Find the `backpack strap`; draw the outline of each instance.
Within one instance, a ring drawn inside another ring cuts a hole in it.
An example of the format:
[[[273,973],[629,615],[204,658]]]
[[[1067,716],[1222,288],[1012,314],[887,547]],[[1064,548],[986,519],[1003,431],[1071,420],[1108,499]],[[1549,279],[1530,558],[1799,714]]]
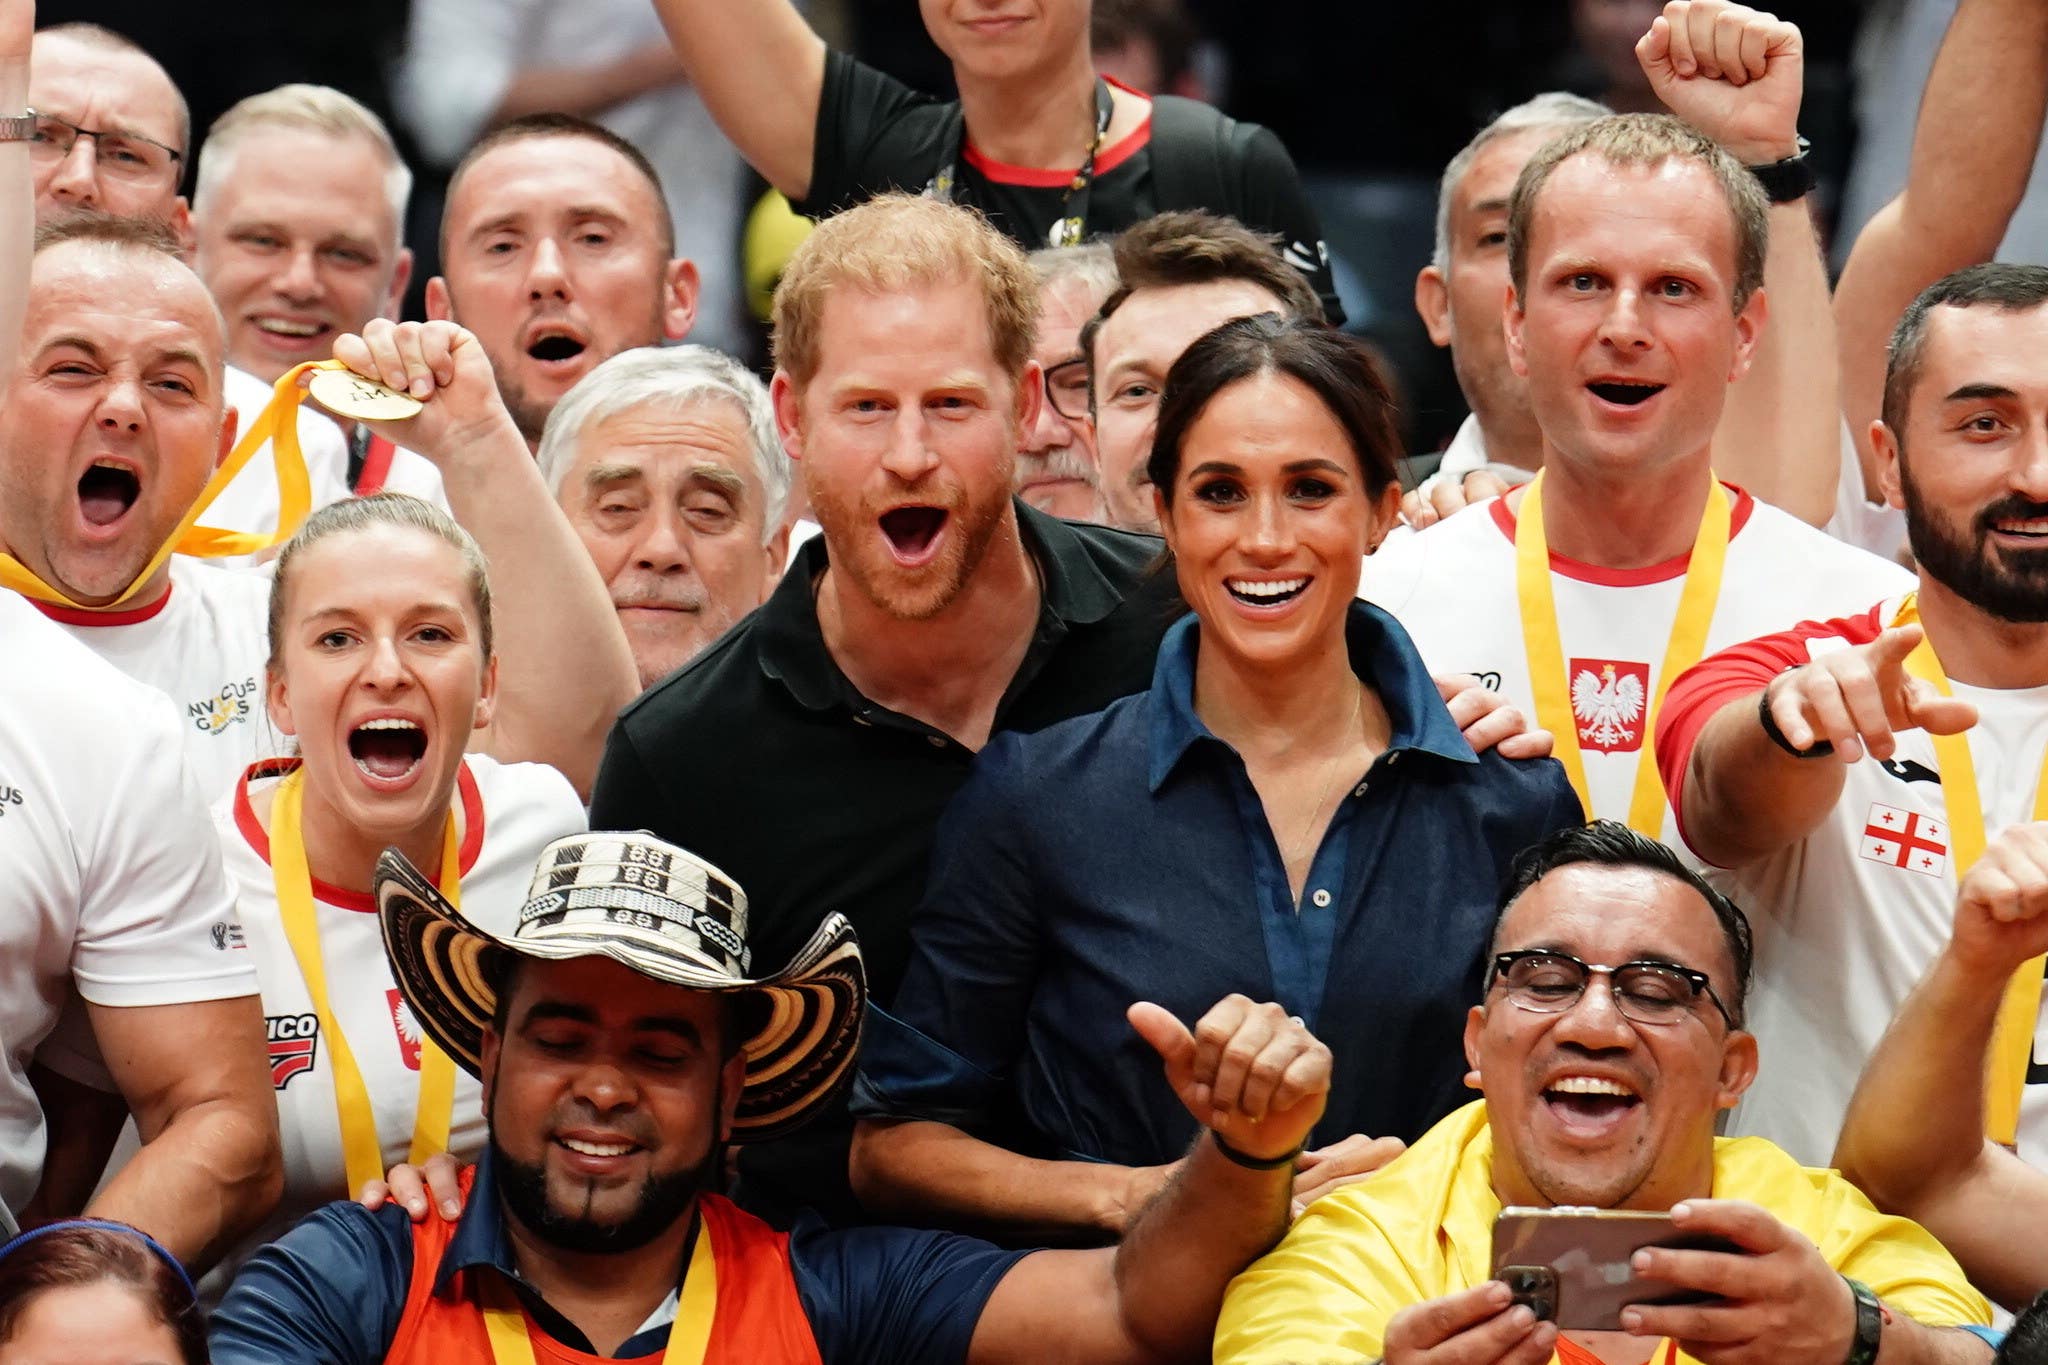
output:
[[[1242,219],[1243,210],[1234,169],[1238,164],[1237,145],[1244,136],[1244,125],[1204,103],[1170,95],[1153,96],[1150,156],[1155,205],[1160,209],[1202,209]]]

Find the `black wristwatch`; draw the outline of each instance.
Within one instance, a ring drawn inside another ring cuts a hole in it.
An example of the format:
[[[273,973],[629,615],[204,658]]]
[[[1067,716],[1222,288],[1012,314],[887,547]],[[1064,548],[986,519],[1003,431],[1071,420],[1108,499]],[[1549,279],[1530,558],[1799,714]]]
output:
[[[1797,149],[1794,155],[1772,163],[1747,168],[1759,180],[1772,204],[1783,204],[1797,201],[1812,192],[1818,182],[1809,157],[1810,142],[1800,135],[1796,140]]]
[[[1885,1316],[1883,1306],[1868,1286],[1844,1275],[1844,1280],[1852,1293],[1856,1314],[1855,1335],[1844,1365],[1873,1365],[1878,1356]]]
[[[1775,677],[1760,695],[1758,714],[1759,723],[1765,735],[1777,746],[1796,759],[1816,759],[1832,755],[1835,749],[1831,741],[1821,740],[1803,749],[1793,746],[1778,725],[1771,711],[1771,690],[1777,681]]]

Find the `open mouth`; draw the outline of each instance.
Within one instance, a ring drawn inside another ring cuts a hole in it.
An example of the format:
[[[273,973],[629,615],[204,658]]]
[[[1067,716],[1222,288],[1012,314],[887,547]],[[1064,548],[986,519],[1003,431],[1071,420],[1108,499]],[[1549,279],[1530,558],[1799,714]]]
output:
[[[1302,577],[1274,580],[1254,580],[1226,579],[1224,586],[1235,600],[1253,606],[1276,606],[1292,600],[1302,594],[1313,580],[1309,577]]]
[[[1610,403],[1622,406],[1636,406],[1661,392],[1665,386],[1661,384],[1614,380],[1590,382],[1586,387],[1598,397]]]
[[[882,531],[896,557],[903,562],[920,562],[929,556],[948,519],[948,513],[942,508],[926,506],[907,506],[893,509],[881,515],[879,522]]]
[[[1641,1105],[1641,1097],[1629,1086],[1609,1079],[1584,1076],[1567,1076],[1554,1081],[1541,1092],[1547,1107],[1570,1127],[1600,1129],[1610,1126]]]
[[[580,1155],[598,1158],[624,1157],[639,1149],[638,1145],[629,1141],[597,1142],[559,1135],[555,1140],[565,1148]]]
[[[425,757],[428,738],[416,722],[399,718],[384,718],[367,722],[349,732],[348,747],[352,758],[366,775],[382,781],[396,781],[411,775]]]
[[[133,470],[125,466],[97,461],[80,478],[77,488],[82,517],[90,526],[105,527],[120,521],[139,499],[141,488],[140,479]]]
[[[2048,541],[2048,505],[2036,504],[2022,504],[2009,500],[2005,508],[1995,509],[1994,515],[1986,518],[1991,530],[2001,535],[2026,540]]]
[[[557,363],[575,359],[587,349],[586,344],[574,336],[564,333],[549,333],[539,337],[529,344],[526,352],[531,358],[548,363]]]

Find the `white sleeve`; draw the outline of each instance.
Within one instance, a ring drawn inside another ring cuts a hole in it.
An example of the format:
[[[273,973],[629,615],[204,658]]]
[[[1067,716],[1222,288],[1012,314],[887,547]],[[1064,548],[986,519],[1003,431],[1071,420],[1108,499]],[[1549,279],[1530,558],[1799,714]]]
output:
[[[428,161],[451,168],[480,134],[523,64],[522,34],[526,29],[531,0],[412,0],[406,50],[397,67],[393,93],[395,105]]]
[[[137,697],[148,696],[122,724],[122,748],[103,771],[82,776],[101,796],[86,840],[80,912],[70,965],[78,993],[94,1005],[151,1006],[255,995],[259,986],[207,808],[189,771],[173,705],[160,695],[136,689]]]

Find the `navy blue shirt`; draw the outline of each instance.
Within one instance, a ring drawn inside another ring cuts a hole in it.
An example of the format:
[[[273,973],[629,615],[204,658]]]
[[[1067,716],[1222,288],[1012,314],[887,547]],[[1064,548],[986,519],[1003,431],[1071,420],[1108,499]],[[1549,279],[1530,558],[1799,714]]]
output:
[[[1332,1048],[1336,1065],[1328,1109],[1313,1144],[1357,1133],[1414,1140],[1463,1100],[1462,1023],[1478,992],[1499,889],[1513,856],[1555,829],[1583,822],[1579,802],[1555,760],[1516,761],[1470,751],[1404,630],[1386,613],[1361,601],[1351,608],[1347,636],[1353,670],[1383,701],[1392,724],[1390,745],[1344,793],[1310,867],[1298,913],[1264,809],[1239,754],[1209,731],[1192,707],[1199,622],[1187,617],[1162,640],[1151,690],[1030,735],[997,735],[941,822],[927,895],[912,923],[912,959],[891,1013],[871,1012],[853,1106],[857,1115],[937,1119],[1026,1154],[1147,1166],[1180,1158],[1197,1126],[1168,1086],[1158,1058],[1124,1019],[1134,1000],[1154,1000],[1190,1024],[1230,992],[1281,1003]]]
[[[413,1234],[405,1210],[389,1204],[375,1212],[340,1201],[317,1211],[246,1262],[210,1323],[210,1349],[216,1365],[380,1365],[405,1307],[413,1266]],[[789,1232],[789,1251],[798,1293],[825,1365],[913,1362],[947,1365],[963,1361],[983,1308],[996,1285],[1021,1256],[966,1237],[885,1227],[834,1232],[806,1217]],[[567,1347],[594,1354],[585,1336],[537,1296],[516,1274],[487,1154],[479,1164],[470,1198],[436,1276],[435,1293],[448,1293],[457,1271],[486,1266],[507,1278],[543,1330]],[[654,1357],[667,1346],[668,1326],[643,1332],[621,1344],[615,1359]]]

